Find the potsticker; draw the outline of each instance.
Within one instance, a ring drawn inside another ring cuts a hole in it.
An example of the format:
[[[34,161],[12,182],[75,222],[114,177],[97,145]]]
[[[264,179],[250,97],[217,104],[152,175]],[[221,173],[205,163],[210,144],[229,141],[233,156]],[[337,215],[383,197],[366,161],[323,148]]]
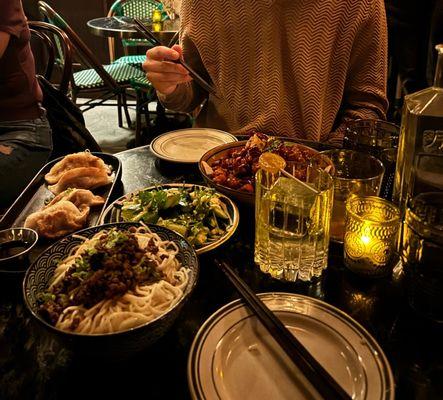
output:
[[[89,190],[83,189],[69,188],[59,194],[51,200],[45,208],[47,208],[61,201],[69,201],[73,203],[80,211],[85,207],[92,207],[102,205],[104,204],[104,200],[101,196],[95,195]]]
[[[61,200],[55,204],[42,210],[32,213],[26,218],[25,227],[36,230],[40,236],[52,239],[60,237],[80,229],[85,225],[89,212],[89,207],[84,207],[81,212],[71,201]]]
[[[110,174],[110,169],[104,162],[101,158],[97,157],[86,151],[72,154],[65,156],[61,161],[57,162],[45,176],[45,179],[48,185],[53,185],[57,183],[66,172],[76,168],[83,167],[90,167],[99,168],[105,170],[107,174]]]
[[[68,188],[73,188],[92,189],[112,183],[112,178],[108,175],[108,171],[102,168],[88,167],[78,167],[70,170],[64,173],[55,185],[48,186],[49,190],[56,195],[59,194]]]

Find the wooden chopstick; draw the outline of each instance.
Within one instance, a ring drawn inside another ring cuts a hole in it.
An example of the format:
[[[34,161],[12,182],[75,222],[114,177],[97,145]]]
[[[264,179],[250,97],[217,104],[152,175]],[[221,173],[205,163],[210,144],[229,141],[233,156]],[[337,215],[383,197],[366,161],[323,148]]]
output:
[[[180,31],[177,31],[172,38],[168,44],[168,47],[172,47],[178,40],[179,39]]]
[[[308,351],[302,344],[283,324],[274,314],[255,294],[249,287],[232,269],[229,265],[216,259],[215,263],[225,274],[234,286],[245,302],[262,323],[265,327],[294,363],[304,374],[318,392],[326,399],[341,399],[351,400],[351,398],[346,392],[335,380]]]
[[[183,60],[179,59],[180,60],[169,60],[172,62],[182,65],[186,69],[197,84],[210,93],[216,97],[219,98],[219,97],[214,87],[206,81],[195,71]],[[141,21],[134,17],[134,27],[141,33],[156,45],[163,46],[163,43],[158,39],[155,36]]]
[[[135,28],[141,33],[145,35],[153,44],[158,45],[163,45],[161,41],[155,37],[155,36],[139,19],[135,18],[133,20],[135,24]]]

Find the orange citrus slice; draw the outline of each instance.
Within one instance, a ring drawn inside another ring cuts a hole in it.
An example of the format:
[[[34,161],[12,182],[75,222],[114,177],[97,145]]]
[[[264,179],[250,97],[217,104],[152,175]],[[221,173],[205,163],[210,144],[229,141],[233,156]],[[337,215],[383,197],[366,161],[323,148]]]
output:
[[[276,154],[268,152],[266,152],[261,155],[258,163],[260,168],[266,171],[274,174],[278,172],[279,170],[284,169],[286,165],[286,161],[280,156]]]

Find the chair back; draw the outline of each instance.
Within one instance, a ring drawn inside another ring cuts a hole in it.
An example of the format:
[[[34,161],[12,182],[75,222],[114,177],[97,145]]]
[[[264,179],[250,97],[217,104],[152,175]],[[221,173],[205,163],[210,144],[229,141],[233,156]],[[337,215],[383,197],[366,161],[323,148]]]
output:
[[[113,3],[107,16],[125,16],[137,18],[150,18],[154,10],[163,8],[161,2],[154,0],[118,0]]]
[[[56,52],[55,47],[51,39],[46,33],[35,30],[29,25],[29,29],[31,34],[31,45],[32,51],[34,55],[35,61],[35,70],[37,75],[43,75],[47,80],[51,80],[53,70],[53,66],[56,61]],[[44,56],[42,57],[38,57],[43,50]],[[42,72],[42,67],[44,67],[44,72]],[[35,44],[37,41],[37,47]]]
[[[154,10],[158,9],[162,10],[163,7],[161,2],[154,0],[117,0],[111,6],[107,15],[108,17],[119,16],[124,16],[142,19],[150,18]],[[125,39],[121,41],[124,48],[129,44],[148,46],[153,45],[147,39]],[[109,56],[111,62],[115,61],[115,39],[111,37],[108,38]]]
[[[89,48],[77,34],[61,16],[44,1],[39,1],[38,4],[40,12],[47,21],[64,31],[72,43],[78,56],[84,64],[90,68],[94,69],[104,82],[108,86],[114,91],[119,92],[120,88],[116,81],[111,76],[103,67],[101,63]]]
[[[66,34],[62,30],[55,26],[41,21],[29,21],[28,25],[33,36],[38,39],[47,55],[47,61],[45,66],[43,75],[46,80],[50,81],[54,70],[54,66],[58,65],[61,69],[61,75],[60,82],[58,86],[60,91],[64,94],[67,95],[69,88],[69,84],[72,80],[72,70],[73,50],[71,42]]]

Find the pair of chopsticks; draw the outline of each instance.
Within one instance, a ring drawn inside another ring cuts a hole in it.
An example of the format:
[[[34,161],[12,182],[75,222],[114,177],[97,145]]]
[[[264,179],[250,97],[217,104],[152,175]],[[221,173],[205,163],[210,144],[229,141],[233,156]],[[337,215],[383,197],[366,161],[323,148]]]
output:
[[[177,63],[181,65],[186,69],[197,84],[210,93],[216,97],[219,97],[214,87],[205,80],[184,61],[180,59],[178,60],[169,60],[172,62]],[[134,27],[142,34],[154,44],[159,46],[163,46],[163,43],[158,39],[156,37],[138,18],[134,18]],[[177,33],[173,38],[175,42]]]
[[[252,291],[249,287],[232,269],[227,263],[215,259],[215,264],[221,269],[231,282],[248,306],[254,313],[273,337],[294,363],[304,374],[318,392],[326,399],[352,400],[346,392],[324,368],[319,363],[308,351],[297,338],[292,335],[292,334],[274,314]]]

